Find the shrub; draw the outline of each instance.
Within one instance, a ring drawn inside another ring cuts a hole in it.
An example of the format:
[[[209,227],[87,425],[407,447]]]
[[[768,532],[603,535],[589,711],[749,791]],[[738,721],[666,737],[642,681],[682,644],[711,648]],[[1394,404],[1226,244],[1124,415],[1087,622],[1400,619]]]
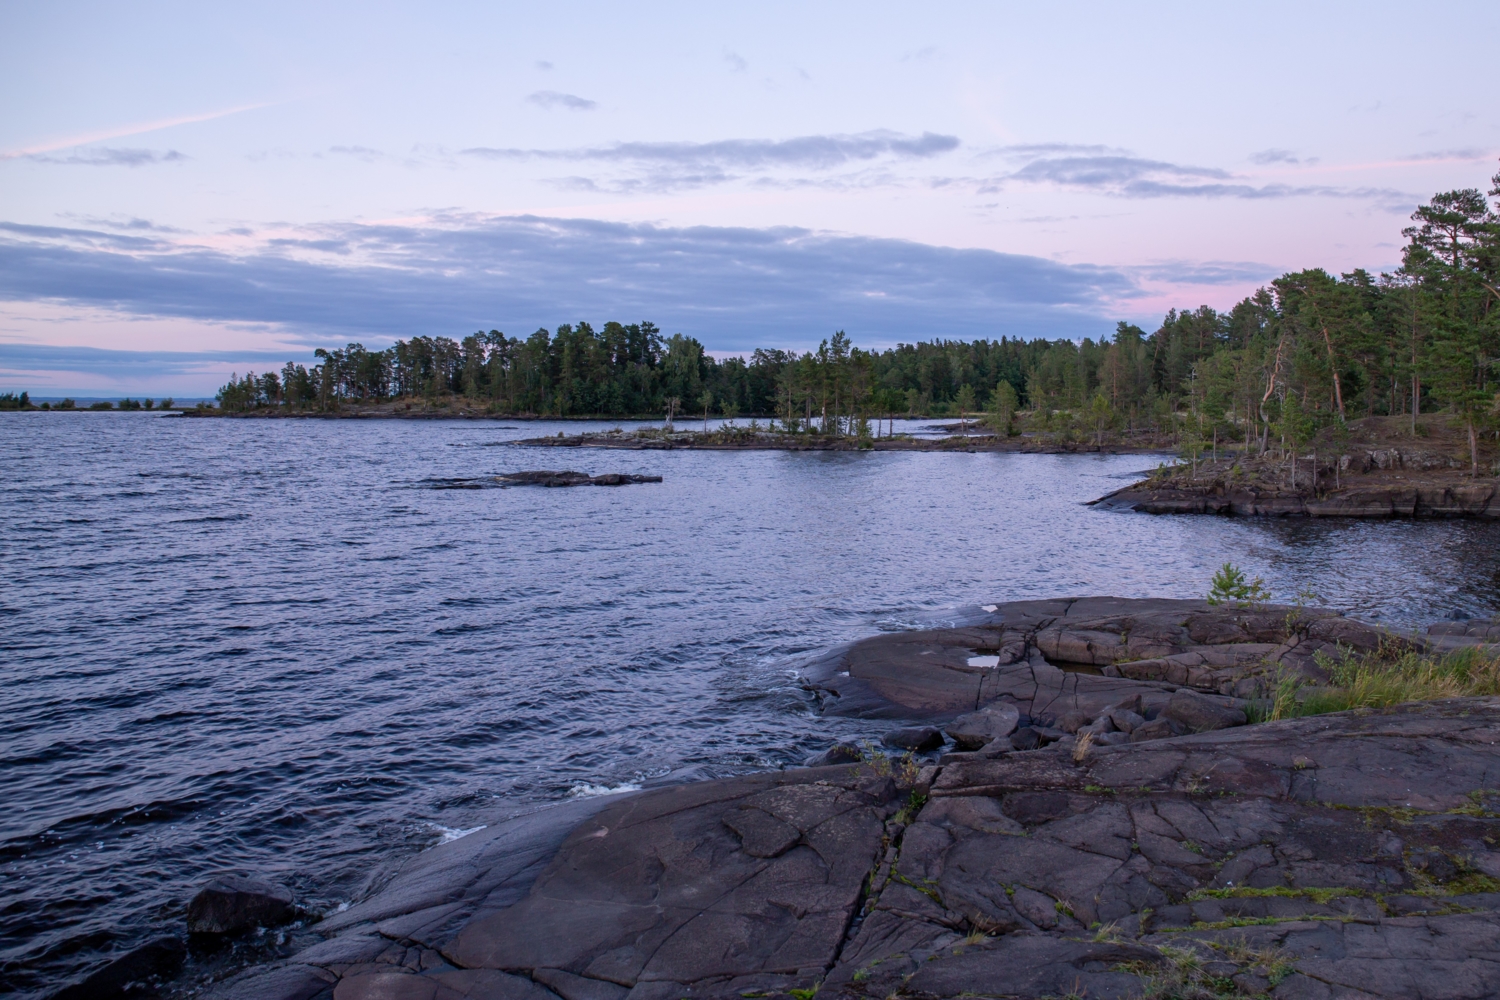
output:
[[[1266,602],[1270,595],[1264,588],[1260,577],[1248,581],[1242,571],[1227,561],[1213,577],[1211,588],[1207,596],[1208,603],[1215,606],[1227,603],[1252,606]]]

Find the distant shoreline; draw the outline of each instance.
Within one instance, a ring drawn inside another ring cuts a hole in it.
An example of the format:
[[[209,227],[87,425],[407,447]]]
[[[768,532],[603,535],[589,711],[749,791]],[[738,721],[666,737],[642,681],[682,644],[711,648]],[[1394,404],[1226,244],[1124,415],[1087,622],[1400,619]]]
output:
[[[1025,435],[1001,437],[992,434],[922,438],[906,436],[862,437],[753,430],[743,427],[727,427],[717,431],[686,431],[629,432],[532,438],[515,441],[518,446],[552,448],[592,448],[622,450],[803,451],[985,452],[1047,454],[1160,454],[1170,449],[1160,444],[1088,443],[1053,441]]]

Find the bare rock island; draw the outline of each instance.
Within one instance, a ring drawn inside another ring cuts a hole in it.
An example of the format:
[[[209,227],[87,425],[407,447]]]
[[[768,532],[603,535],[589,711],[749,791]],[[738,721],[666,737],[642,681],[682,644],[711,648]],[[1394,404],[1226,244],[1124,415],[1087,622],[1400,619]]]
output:
[[[383,890],[314,926],[322,940],[280,963],[249,970],[215,988],[217,998],[612,1000],[826,996],[835,998],[1249,996],[1288,998],[1479,998],[1500,995],[1500,698],[1467,698],[1244,725],[1259,675],[1268,665],[1316,674],[1316,649],[1394,639],[1329,611],[1215,608],[1200,602],[1093,598],[998,605],[964,628],[881,635],[833,652],[810,666],[807,681],[827,711],[945,727],[959,748],[935,763],[893,757],[693,783],[571,803],[511,820],[411,858]],[[1400,640],[1431,649],[1500,642],[1500,631],[1486,624]]]

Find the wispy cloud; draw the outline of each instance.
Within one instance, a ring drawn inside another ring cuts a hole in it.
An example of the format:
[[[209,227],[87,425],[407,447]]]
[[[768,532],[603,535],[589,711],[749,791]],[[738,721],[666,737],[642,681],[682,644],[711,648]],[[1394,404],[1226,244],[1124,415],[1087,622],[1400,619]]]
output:
[[[188,157],[175,150],[157,151],[135,148],[105,148],[85,149],[65,155],[29,154],[24,158],[32,161],[52,164],[98,166],[117,166],[136,167],[155,164],[187,161]]]
[[[1032,160],[1010,175],[1011,179],[1035,182],[1048,182],[1066,186],[1124,188],[1147,179],[1173,182],[1229,179],[1232,175],[1221,169],[1177,165],[1165,162],[1117,155],[1046,157]]]
[[[546,109],[562,108],[573,111],[585,111],[594,110],[598,105],[596,101],[584,98],[571,94],[548,90],[544,90],[528,94],[527,101]]]
[[[1495,150],[1474,147],[1418,153],[1402,158],[1401,162],[1416,163],[1443,162],[1468,162],[1489,159],[1495,156]]]
[[[463,154],[489,158],[629,162],[682,166],[701,165],[747,169],[793,166],[820,170],[885,156],[901,158],[927,158],[954,150],[960,145],[958,137],[926,132],[917,137],[885,130],[878,130],[851,135],[810,135],[783,140],[739,139],[700,143],[684,142],[624,142],[603,146],[556,150],[478,147],[461,150]]]
[[[1292,151],[1272,148],[1264,150],[1251,154],[1249,158],[1251,162],[1260,165],[1271,165],[1280,164],[1297,165],[1317,162],[1316,158],[1304,158],[1296,156]]]
[[[0,161],[39,154],[146,133],[175,126],[212,120],[252,110],[273,106],[273,101],[231,107],[208,112],[113,127],[40,142],[18,149],[0,152]]]
[[[870,163],[879,160],[921,160],[939,156],[960,147],[958,137],[928,132],[915,136],[884,130],[854,134],[811,135],[782,140],[760,139],[736,139],[707,142],[625,142],[599,146],[557,150],[481,147],[460,150],[462,155],[497,160],[535,160],[605,164],[614,169],[607,177],[571,176],[555,179],[564,185],[599,190],[673,189],[725,183],[752,174],[781,170],[827,171]],[[635,170],[634,175],[620,176],[620,170]]]
[[[139,217],[117,218],[107,218],[91,216],[67,216],[75,221],[88,226],[139,232],[154,232],[166,234],[185,234],[185,230],[176,227],[166,226]]]
[[[382,151],[367,147],[356,145],[338,145],[329,147],[328,152],[332,154],[352,157],[368,162],[373,162],[386,156]]]
[[[1123,151],[1101,150],[1097,147],[1045,146],[1010,146],[994,152],[1019,164],[1013,171],[993,178],[980,188],[981,193],[997,191],[1012,183],[1039,184],[1128,198],[1162,198],[1173,197],[1257,199],[1279,199],[1295,197],[1332,197],[1374,201],[1394,210],[1414,204],[1415,194],[1387,188],[1263,183],[1222,168],[1181,164],[1135,156]]]
[[[1216,261],[1160,261],[1128,268],[1129,272],[1142,279],[1176,285],[1208,286],[1221,285],[1243,285],[1269,282],[1282,272],[1270,264],[1252,262]]]
[[[748,71],[749,67],[749,63],[741,56],[732,50],[726,49],[723,53],[724,60],[730,67],[733,72],[743,73]]]
[[[1061,264],[1041,258],[792,229],[680,228],[530,217],[449,217],[421,225],[329,224],[263,239],[242,253],[99,230],[0,224],[0,300],[58,302],[133,314],[194,319],[206,322],[272,324],[311,345],[360,339],[373,344],[422,333],[496,327],[517,333],[581,317],[651,317],[666,329],[694,334],[716,350],[748,349],[770,340],[812,342],[841,326],[868,344],[932,337],[1075,337],[1106,332],[1114,306],[1139,294],[1138,279],[1119,268]]]

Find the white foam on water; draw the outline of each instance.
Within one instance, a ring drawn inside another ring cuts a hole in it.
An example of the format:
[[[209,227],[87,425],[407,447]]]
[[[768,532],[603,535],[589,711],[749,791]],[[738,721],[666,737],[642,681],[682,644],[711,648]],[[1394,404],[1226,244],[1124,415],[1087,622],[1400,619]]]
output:
[[[981,606],[982,610],[988,613],[996,613],[998,606],[993,604]]]
[[[584,798],[616,794],[641,790],[642,786],[637,783],[627,782],[614,786],[610,786],[586,783],[575,784],[569,791],[570,797],[579,798]]]
[[[436,846],[449,843],[485,829],[487,825],[481,825],[468,829],[449,828],[438,824],[430,824],[436,833],[440,833],[440,840]]]
[[[1000,659],[998,655],[978,655],[967,658],[967,664],[972,667],[998,667]]]

